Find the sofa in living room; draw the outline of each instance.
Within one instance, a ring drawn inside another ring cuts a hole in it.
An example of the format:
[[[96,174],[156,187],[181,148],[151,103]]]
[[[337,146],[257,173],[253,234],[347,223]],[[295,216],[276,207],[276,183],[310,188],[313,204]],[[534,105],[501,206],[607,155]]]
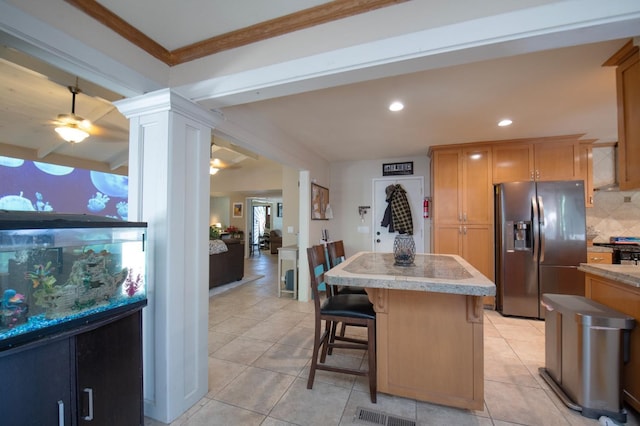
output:
[[[210,241],[209,267],[209,289],[232,282],[241,280],[244,275],[244,244],[242,240],[232,239],[226,239],[222,240],[214,240]],[[219,252],[220,244],[224,244],[227,250]],[[218,247],[213,249],[213,254],[211,249],[212,245]]]
[[[269,236],[270,253],[272,254],[276,254],[278,253],[277,249],[282,246],[282,231],[278,229],[274,230],[271,230]]]

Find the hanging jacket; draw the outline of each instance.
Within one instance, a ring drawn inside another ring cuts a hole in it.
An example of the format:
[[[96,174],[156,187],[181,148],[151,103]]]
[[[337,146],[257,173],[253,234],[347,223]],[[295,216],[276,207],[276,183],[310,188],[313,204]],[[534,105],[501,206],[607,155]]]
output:
[[[413,235],[413,229],[411,209],[407,198],[406,191],[398,184],[393,194],[391,203],[392,211],[392,218],[395,231],[396,230],[401,234],[405,234]]]
[[[391,185],[386,188],[387,201],[388,205],[382,220],[381,226],[385,227],[389,226],[389,232],[393,232],[397,231],[401,234],[406,234],[413,235],[413,229],[411,208],[407,198],[406,192],[399,183],[395,185]]]

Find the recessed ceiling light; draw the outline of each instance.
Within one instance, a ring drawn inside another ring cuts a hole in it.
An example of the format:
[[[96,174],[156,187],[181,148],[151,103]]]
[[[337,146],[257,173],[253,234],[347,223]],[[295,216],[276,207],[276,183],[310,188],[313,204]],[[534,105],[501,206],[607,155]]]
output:
[[[503,127],[508,126],[512,124],[512,120],[508,119],[502,119],[498,124],[498,126]]]
[[[397,101],[393,101],[389,106],[389,110],[395,112],[403,110],[404,106],[401,102]]]

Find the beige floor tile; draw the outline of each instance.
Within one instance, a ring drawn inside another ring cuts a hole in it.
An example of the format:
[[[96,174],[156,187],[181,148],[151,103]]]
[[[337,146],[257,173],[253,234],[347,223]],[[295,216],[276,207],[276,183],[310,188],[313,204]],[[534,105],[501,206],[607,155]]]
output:
[[[275,419],[271,417],[267,417],[261,424],[261,426],[297,426],[292,423],[286,422],[281,420]]]
[[[509,340],[523,340],[527,341],[533,339],[544,338],[544,333],[537,328],[531,325],[528,322],[524,321],[522,323],[516,324],[507,324],[499,323],[494,325],[494,326],[502,337]]]
[[[320,370],[316,370],[315,379],[315,383],[321,382],[331,384],[349,389],[351,389],[357,376],[341,373]],[[350,368],[361,368],[362,360],[354,357],[336,354],[327,357],[326,364],[336,366]],[[311,361],[309,361],[298,377],[306,378],[309,376],[310,365]]]
[[[485,358],[484,363],[484,374],[485,380],[489,380],[513,384],[530,387],[540,387],[538,382],[531,372],[519,359],[505,358],[495,359],[489,358]]]
[[[271,343],[243,337],[238,337],[210,355],[216,358],[243,364],[250,365],[270,348],[273,344]]]
[[[484,359],[498,359],[509,358],[518,359],[517,355],[509,344],[504,338],[500,337],[490,337],[484,336]]]
[[[208,364],[208,381],[209,391],[207,395],[208,398],[212,398],[216,395],[237,377],[241,373],[247,368],[248,365],[240,364],[211,357],[209,357]]]
[[[218,401],[212,400],[184,422],[182,426],[228,426],[232,425],[253,426],[259,426],[266,417],[260,414]]]
[[[519,359],[539,362],[544,364],[545,358],[545,340],[543,335],[538,337],[534,337],[529,340],[517,340],[509,339],[508,343],[519,358]]]
[[[244,337],[275,343],[288,333],[288,327],[283,327],[281,323],[269,320],[262,321],[241,334]]]
[[[239,407],[263,414],[267,415],[294,381],[296,377],[254,367],[248,367],[220,392],[216,395],[215,399]]]
[[[286,345],[275,344],[270,348],[253,363],[253,366],[293,376],[298,376],[311,359],[312,350],[302,347],[298,347]]]
[[[565,426],[570,425],[543,389],[527,387],[485,380],[485,401],[489,412],[494,420],[498,420],[532,426]]]
[[[477,416],[473,411],[426,403],[417,403],[417,420],[418,424],[427,426],[434,425],[479,426],[489,426],[493,425],[492,420],[486,417]]]
[[[287,331],[287,333],[276,343],[292,346],[313,349],[314,337],[314,329],[306,327],[303,325],[299,325]]]
[[[321,426],[338,425],[349,397],[351,390],[321,382],[316,382],[312,390],[306,389],[306,380],[299,378],[292,385],[268,416],[298,425],[315,426]]]
[[[210,354],[216,351],[231,341],[238,337],[237,335],[219,332],[213,331],[209,331],[208,336],[208,353]]]
[[[231,316],[223,321],[214,325],[215,326],[210,327],[210,330],[232,334],[240,335],[261,322],[260,320]]]

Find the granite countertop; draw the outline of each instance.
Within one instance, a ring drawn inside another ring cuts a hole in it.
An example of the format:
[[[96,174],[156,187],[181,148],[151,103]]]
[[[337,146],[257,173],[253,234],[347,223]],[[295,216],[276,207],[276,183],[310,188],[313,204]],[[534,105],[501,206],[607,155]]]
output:
[[[613,251],[613,249],[609,247],[597,246],[590,246],[588,247],[587,248],[587,252],[602,253],[612,253]]]
[[[601,277],[611,279],[631,286],[640,288],[640,265],[601,264],[589,264],[581,263],[578,269],[586,273],[590,273]]]
[[[483,275],[460,256],[436,254],[416,254],[414,266],[395,266],[393,253],[360,252],[325,273],[325,278],[328,284],[375,288],[383,288],[482,296],[493,296],[496,292],[495,284]]]

